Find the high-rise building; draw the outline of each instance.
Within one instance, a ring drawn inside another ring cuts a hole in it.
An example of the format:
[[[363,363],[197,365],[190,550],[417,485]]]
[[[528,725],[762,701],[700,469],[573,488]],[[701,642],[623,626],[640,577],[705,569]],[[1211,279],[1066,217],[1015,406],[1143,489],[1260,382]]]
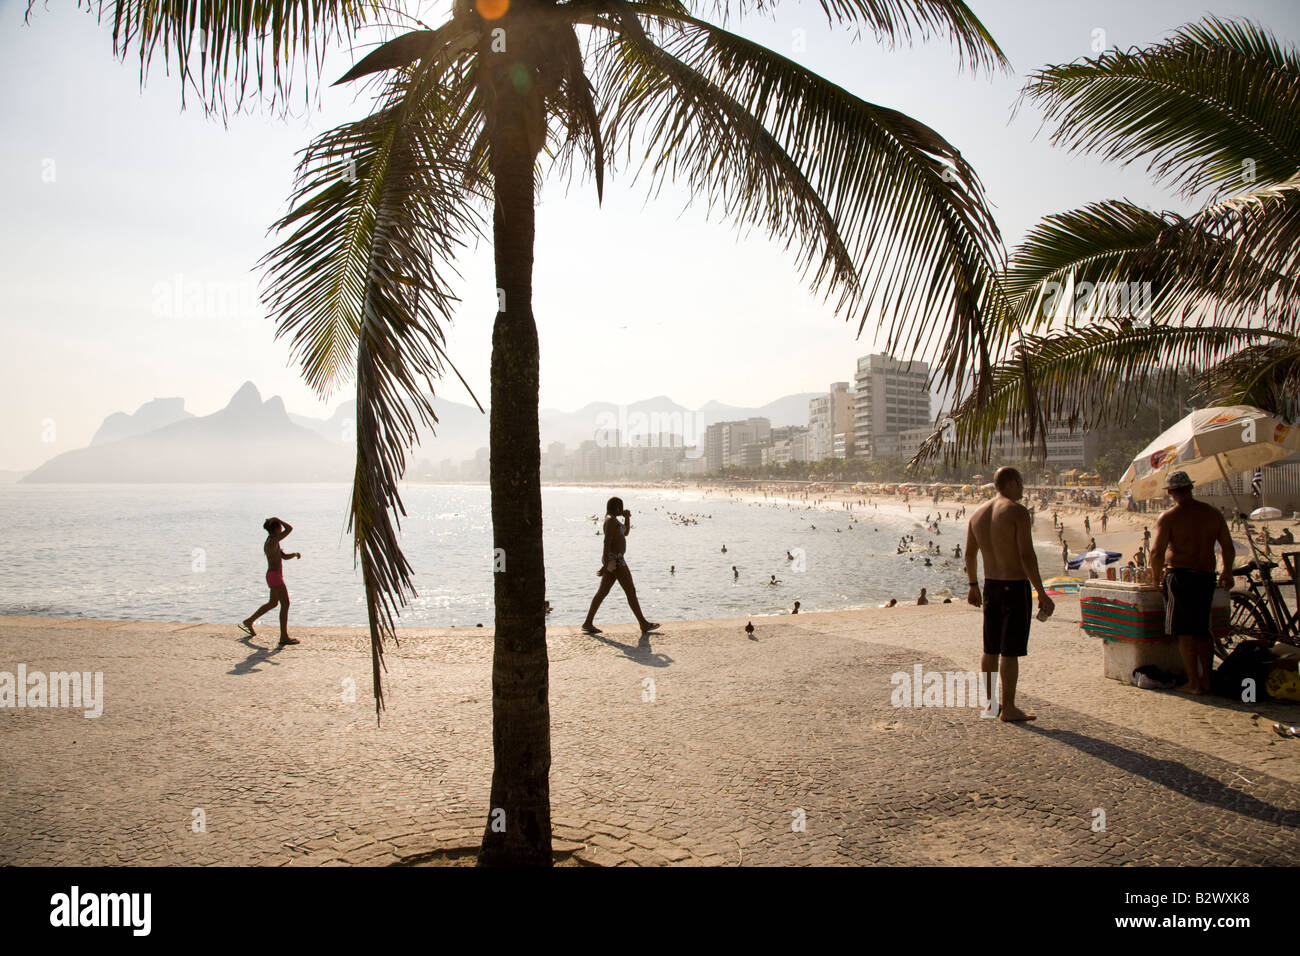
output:
[[[810,461],[820,461],[829,457],[832,443],[830,394],[813,397],[809,402],[809,431]]]
[[[899,453],[899,437],[901,432],[931,424],[928,364],[919,361],[903,362],[884,354],[864,356],[858,359],[855,380],[854,414],[852,446],[857,457],[876,458],[891,457]]]
[[[756,417],[741,421],[723,422],[708,426],[705,433],[705,449],[706,467],[710,472],[729,467],[745,467],[743,450],[746,445],[758,443],[766,446],[771,440],[771,424],[768,418]]]
[[[770,459],[771,463],[781,465],[791,462],[809,462],[810,428],[798,426],[786,426],[771,429],[772,445]]]
[[[844,435],[848,437],[848,444],[852,446],[852,436],[854,429],[854,394],[847,382],[831,383],[829,394],[811,399],[809,405],[809,461],[819,461],[834,456],[835,435]]]

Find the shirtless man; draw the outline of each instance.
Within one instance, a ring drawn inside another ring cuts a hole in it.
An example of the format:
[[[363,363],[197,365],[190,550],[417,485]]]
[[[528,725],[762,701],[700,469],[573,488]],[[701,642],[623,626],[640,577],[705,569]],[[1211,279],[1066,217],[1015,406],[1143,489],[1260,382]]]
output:
[[[264,522],[263,527],[268,534],[263,546],[268,565],[266,579],[270,592],[269,600],[249,617],[240,623],[239,627],[250,637],[256,635],[252,625],[256,619],[276,606],[280,605],[280,646],[296,645],[301,642],[287,635],[287,624],[290,602],[288,591],[283,579],[282,560],[302,557],[299,552],[285,553],[280,548],[280,542],[292,532],[293,528],[277,517],[271,517]]]
[[[1038,596],[1039,611],[1045,620],[1054,610],[1054,603],[1044,590],[1030,533],[1028,511],[1019,503],[1024,491],[1023,479],[1016,468],[1000,467],[993,478],[998,496],[976,509],[969,521],[966,554],[969,585],[968,604],[984,608],[983,649],[981,660],[981,680],[988,686],[991,712],[996,713],[992,677],[996,671],[1002,688],[1001,721],[1029,721],[1037,716],[1015,706],[1019,658],[1026,655],[1032,610],[1031,586]],[[985,576],[983,595],[977,579],[978,561],[982,553]]]
[[[1187,674],[1187,682],[1174,689],[1201,696],[1210,693],[1211,653],[1211,611],[1216,581],[1214,547],[1216,540],[1222,550],[1224,565],[1216,583],[1229,591],[1234,584],[1232,572],[1236,552],[1227,525],[1218,509],[1193,498],[1193,481],[1182,471],[1168,475],[1166,489],[1176,504],[1157,519],[1157,533],[1149,554],[1153,583],[1164,587],[1166,604],[1165,632],[1169,636],[1178,638],[1180,654]]]

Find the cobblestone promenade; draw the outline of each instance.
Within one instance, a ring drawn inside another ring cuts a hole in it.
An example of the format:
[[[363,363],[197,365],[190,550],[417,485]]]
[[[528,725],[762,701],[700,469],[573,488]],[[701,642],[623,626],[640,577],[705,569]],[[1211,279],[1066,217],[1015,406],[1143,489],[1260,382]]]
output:
[[[743,631],[745,620],[671,623],[640,647],[630,624],[593,639],[572,627],[551,628],[552,794],[557,853],[562,860],[595,865],[954,864],[1289,864],[1300,856],[1300,743],[1270,733],[1272,720],[1300,721],[1300,706],[1228,704],[1133,688],[1102,678],[1100,646],[1078,630],[1078,601],[1063,600],[1052,622],[1035,624],[1019,699],[1040,718],[1025,726],[980,719],[973,707],[893,707],[891,674],[967,670],[978,667],[979,613],[961,604],[756,619],[753,640]],[[0,862],[7,864],[139,864],[376,865],[419,862],[475,845],[486,817],[491,765],[491,631],[403,629],[401,646],[389,651],[388,711],[376,728],[362,629],[293,627],[301,646],[277,650],[273,623],[242,642],[233,626],[0,617],[0,671],[103,671],[103,715],[90,720],[74,709],[0,709]]]

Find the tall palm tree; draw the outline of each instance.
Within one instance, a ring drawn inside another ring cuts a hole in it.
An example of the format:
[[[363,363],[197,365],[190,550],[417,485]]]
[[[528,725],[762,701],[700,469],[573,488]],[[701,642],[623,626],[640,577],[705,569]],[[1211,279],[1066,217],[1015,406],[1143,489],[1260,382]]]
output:
[[[398,540],[399,482],[419,422],[436,422],[425,390],[449,366],[441,327],[453,316],[452,265],[457,249],[491,224],[498,297],[491,365],[491,489],[494,545],[505,557],[495,576],[493,695],[495,765],[480,862],[550,865],[549,726],[538,414],[539,343],[531,304],[535,197],[541,156],[562,168],[578,163],[591,172],[599,196],[614,156],[639,154],[655,189],[666,177],[683,177],[699,197],[740,226],[756,225],[795,248],[811,285],[862,328],[880,321],[891,349],[942,355],[947,379],[984,367],[998,340],[986,334],[984,315],[1001,257],[1001,240],[974,170],[940,134],[905,114],[862,100],[805,67],[696,16],[682,0],[477,0],[455,0],[451,18],[437,28],[409,31],[377,47],[338,82],[372,78],[382,83],[376,112],[318,137],[303,154],[290,211],[276,226],[284,237],[265,259],[269,306],[311,385],[325,395],[356,361],[357,457],[350,522],[367,596],[377,708],[382,706],[381,658],[396,615],[414,589]],[[870,29],[888,42],[945,33],[974,67],[1005,66],[1005,57],[961,0],[820,0],[828,21]],[[170,4],[117,2],[134,34],[114,23],[119,50],[134,40],[143,56],[158,42],[181,55],[177,31],[196,29],[181,16],[170,33],[158,22],[178,15]],[[368,5],[283,4],[281,23],[308,23],[287,13],[300,7],[338,16],[335,33],[346,33],[373,11]],[[239,32],[224,50],[249,56],[259,32]],[[208,73],[195,82],[210,103],[223,104]],[[762,10],[767,0],[736,0],[721,12]],[[289,31],[282,43],[304,49],[310,33]]]
[[[1198,396],[1207,403],[1254,403],[1294,418],[1300,409],[1300,55],[1254,23],[1211,18],[1180,28],[1164,43],[1043,69],[1031,77],[1024,95],[1043,106],[1058,145],[1124,163],[1146,160],[1153,178],[1205,203],[1193,215],[1152,211],[1125,200],[1101,202],[1045,218],[1013,253],[998,288],[1003,299],[990,312],[998,313],[1008,346],[995,370],[991,394],[967,397],[954,412],[959,441],[947,450],[987,457],[994,434],[1004,421],[1042,444],[1046,420],[1064,420],[1085,428],[1131,417],[1131,410],[1191,371],[1198,372]],[[927,457],[942,448],[937,434],[917,457]]]

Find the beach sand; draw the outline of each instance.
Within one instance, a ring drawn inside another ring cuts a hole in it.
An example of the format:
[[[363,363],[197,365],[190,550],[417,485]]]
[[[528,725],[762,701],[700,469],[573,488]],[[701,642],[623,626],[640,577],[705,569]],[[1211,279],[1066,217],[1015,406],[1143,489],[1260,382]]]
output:
[[[1271,733],[1272,720],[1300,721],[1300,705],[1242,704],[1143,690],[1102,677],[1101,643],[1080,632],[1078,599],[1062,598],[1051,621],[1034,624],[1017,702],[1039,713],[1031,726],[982,719],[970,707],[893,707],[893,675],[977,668],[981,614],[963,604],[761,618],[747,636],[744,619],[669,622],[644,645],[625,627],[592,639],[573,627],[549,628],[553,816],[560,850],[592,865],[959,864],[1276,864],[1300,854],[1299,743]],[[7,864],[393,864],[476,844],[486,818],[491,770],[491,632],[400,627],[401,645],[388,651],[387,710],[379,727],[369,692],[369,646],[363,628],[291,627],[301,646],[276,650],[272,626],[241,642],[233,625],[0,617],[0,669],[101,671],[104,679],[103,715],[93,720],[68,709],[3,709],[7,785],[0,793],[0,860]],[[807,830],[791,832],[792,807],[806,814]],[[1109,815],[1105,831],[1090,828],[1098,808]]]

